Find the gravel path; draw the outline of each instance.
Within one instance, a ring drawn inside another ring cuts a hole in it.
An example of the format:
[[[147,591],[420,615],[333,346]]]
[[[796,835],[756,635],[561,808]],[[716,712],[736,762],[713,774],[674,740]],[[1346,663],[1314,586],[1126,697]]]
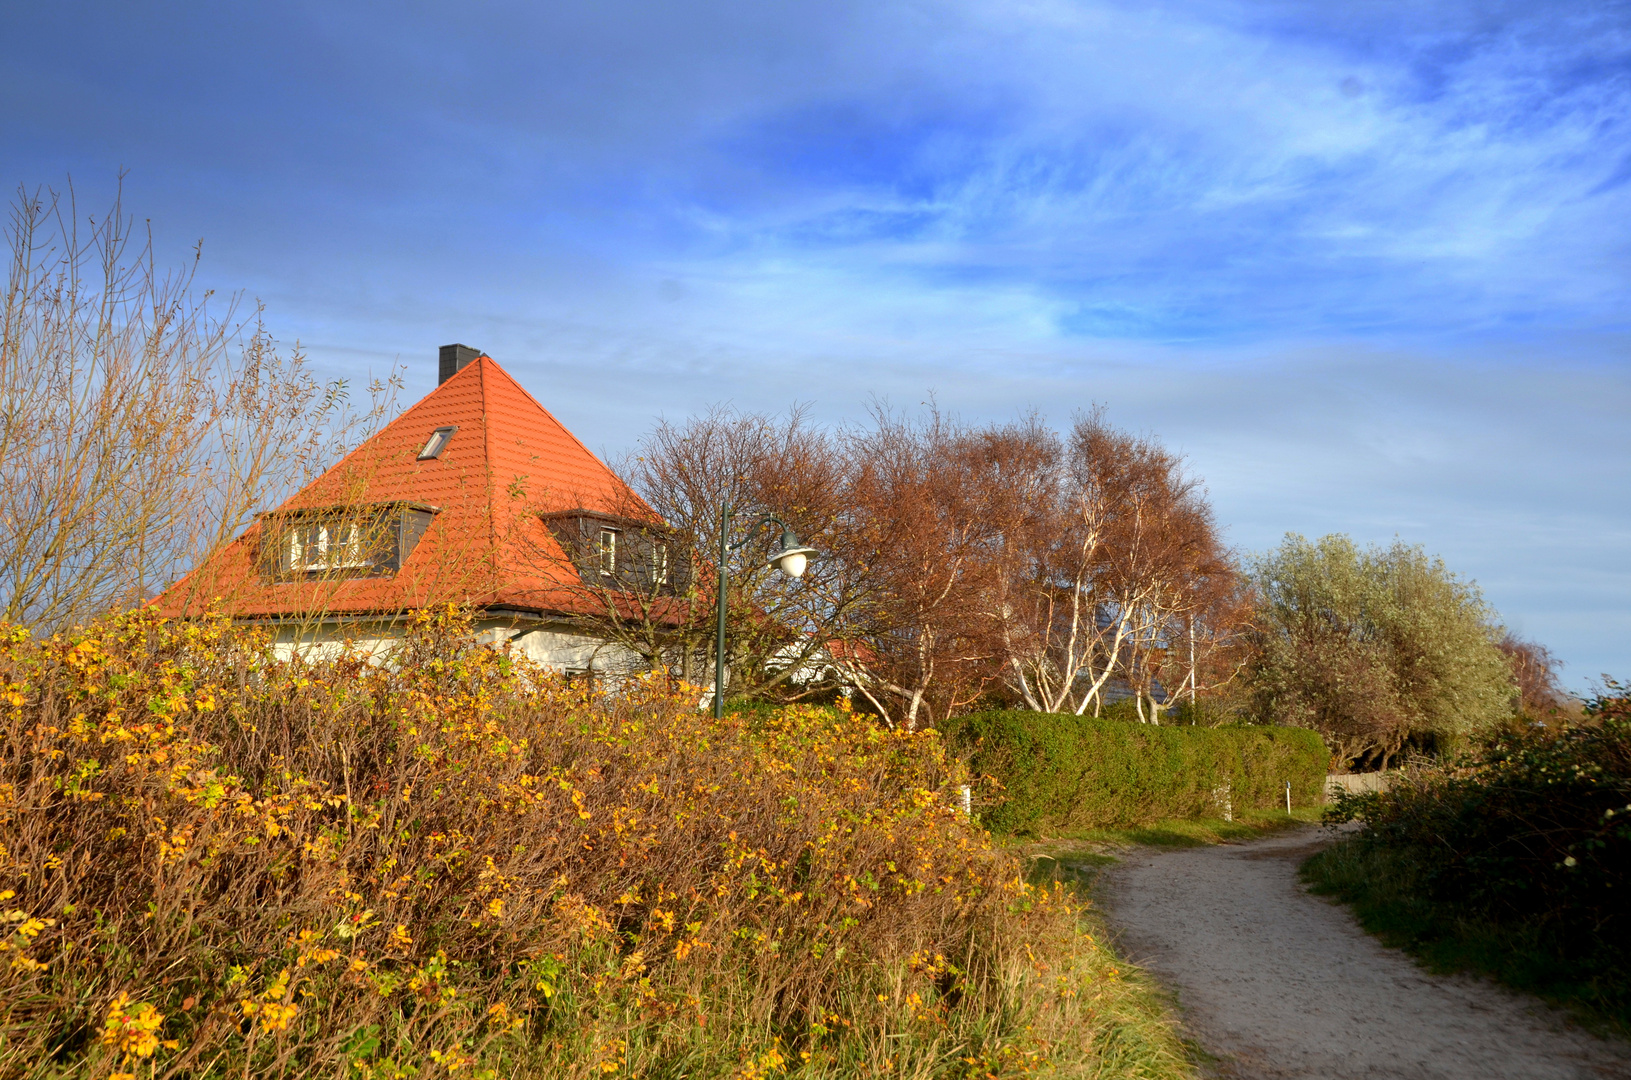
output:
[[[1160,852],[1138,848],[1102,874],[1100,894],[1125,954],[1175,990],[1190,1035],[1218,1059],[1216,1076],[1245,1078],[1405,1078],[1563,1080],[1631,1077],[1631,1046],[1603,1041],[1566,1026],[1554,1010],[1481,979],[1429,975],[1400,951],[1385,948],[1362,931],[1346,908],[1306,893],[1297,880],[1297,863],[1323,846],[1322,833],[1312,828],[1251,843]]]

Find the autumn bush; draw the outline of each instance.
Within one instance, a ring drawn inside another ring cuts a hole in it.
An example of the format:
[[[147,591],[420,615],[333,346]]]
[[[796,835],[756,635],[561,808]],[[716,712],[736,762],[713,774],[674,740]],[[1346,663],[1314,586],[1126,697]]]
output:
[[[1220,816],[1226,811],[1285,807],[1285,783],[1290,780],[1294,805],[1307,806],[1321,802],[1329,754],[1318,733],[1298,728],[1248,725],[1163,727],[1129,720],[1015,710],[973,713],[944,722],[941,734],[950,748],[967,758],[974,773],[984,780],[982,821],[996,833],[1060,835],[1099,828],[1142,824],[1165,818]]]
[[[1459,761],[1408,770],[1387,791],[1342,797],[1327,812],[1328,820],[1363,822],[1363,830],[1311,860],[1304,872],[1317,888],[1354,903],[1363,920],[1398,943],[1414,948],[1442,966],[1483,969],[1517,985],[1572,1002],[1631,1031],[1631,834],[1631,691],[1611,681],[1578,724],[1534,723],[1498,730]]]
[[[608,693],[565,684],[473,640],[455,613],[419,618],[390,666],[343,655],[279,662],[262,634],[219,619],[180,624],[138,612],[41,641],[9,629],[0,643],[0,919],[0,1075],[21,1077],[520,1076],[1004,1076],[1044,1069],[1095,1072],[1116,1052],[1113,957],[1092,945],[1067,894],[1024,882],[1020,866],[952,807],[960,768],[934,735],[893,732],[845,711],[799,707],[714,721],[695,710],[696,692],[657,676]]]

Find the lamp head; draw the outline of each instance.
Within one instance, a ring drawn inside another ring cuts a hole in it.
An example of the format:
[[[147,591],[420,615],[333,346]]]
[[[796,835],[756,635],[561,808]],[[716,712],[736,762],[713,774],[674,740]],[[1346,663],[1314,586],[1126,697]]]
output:
[[[809,559],[819,554],[816,549],[801,545],[799,539],[792,530],[784,526],[781,544],[781,550],[770,558],[768,565],[775,567],[791,578],[799,578],[805,571]]]

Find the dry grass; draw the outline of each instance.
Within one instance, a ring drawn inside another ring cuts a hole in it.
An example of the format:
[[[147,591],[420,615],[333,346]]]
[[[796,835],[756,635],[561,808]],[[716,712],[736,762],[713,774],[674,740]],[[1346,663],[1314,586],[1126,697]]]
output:
[[[0,643],[0,913],[9,929],[0,970],[0,1075],[21,1077],[804,1076],[1173,1075],[1169,1031],[1125,990],[1114,958],[1084,933],[1079,906],[1062,889],[1026,883],[1020,865],[950,807],[959,771],[932,736],[892,732],[841,711],[796,708],[716,722],[696,713],[694,692],[655,678],[610,697],[567,686],[471,640],[451,613],[420,621],[391,670],[351,660],[275,663],[263,638],[219,620],[184,625],[137,613],[41,643],[10,631]]]

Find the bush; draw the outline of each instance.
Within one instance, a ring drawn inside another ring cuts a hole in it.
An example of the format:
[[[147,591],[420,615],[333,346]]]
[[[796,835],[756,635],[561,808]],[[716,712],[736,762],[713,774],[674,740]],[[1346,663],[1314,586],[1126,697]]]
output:
[[[1102,989],[1113,984],[1113,957],[1091,945],[1066,895],[1023,883],[1019,866],[949,806],[961,773],[933,736],[890,732],[844,711],[797,708],[716,723],[656,678],[613,697],[561,683],[473,641],[457,618],[421,618],[391,670],[351,657],[276,663],[264,637],[217,620],[185,625],[139,613],[37,644],[16,630],[0,638],[0,910],[9,928],[0,973],[0,1073],[9,1076],[412,1076],[725,1075],[1018,1074],[1046,1060],[1086,1069],[1114,1039]]]
[[[1599,1013],[1631,1022],[1631,828],[1631,699],[1622,687],[1610,683],[1608,693],[1588,707],[1589,723],[1567,727],[1534,725],[1493,735],[1473,756],[1455,765],[1418,772],[1384,792],[1342,797],[1328,812],[1328,821],[1362,820],[1365,828],[1336,853],[1327,853],[1309,872],[1344,898],[1381,908],[1377,889],[1390,889],[1389,905],[1413,912],[1395,935],[1447,958],[1460,949],[1469,965],[1491,971],[1519,985],[1582,1002]],[[1343,874],[1342,860],[1387,869],[1380,875]],[[1490,948],[1490,941],[1505,942],[1504,950]]]
[[[995,780],[993,802],[982,814],[982,822],[995,832],[1013,834],[1061,833],[1103,827],[1140,824],[1164,818],[1221,815],[1226,797],[1235,810],[1284,807],[1285,781],[1291,781],[1294,805],[1306,806],[1322,801],[1328,754],[1318,734],[1301,729],[1242,725],[1216,728],[1158,726],[1064,714],[998,711],[956,717],[942,725],[942,736],[956,753],[967,757],[971,771]]]

